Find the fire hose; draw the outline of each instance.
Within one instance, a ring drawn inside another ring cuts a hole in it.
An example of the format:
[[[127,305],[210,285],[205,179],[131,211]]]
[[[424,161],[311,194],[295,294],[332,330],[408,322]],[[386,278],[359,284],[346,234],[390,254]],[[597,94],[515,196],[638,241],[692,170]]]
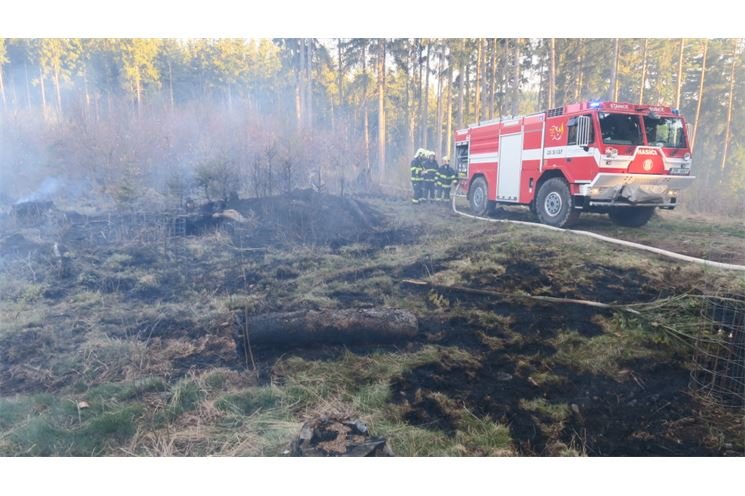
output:
[[[452,211],[458,215],[469,218],[479,220],[498,223],[506,223],[538,227],[558,232],[562,232],[581,235],[597,239],[603,241],[635,249],[646,251],[674,259],[727,270],[745,271],[745,265],[741,265],[712,261],[681,254],[642,244],[618,239],[587,231],[566,229],[559,228],[539,223],[514,220],[488,218],[470,214],[465,212],[459,211],[456,206],[456,198],[467,196],[462,193],[458,194],[463,184],[459,181],[453,189],[451,196],[451,201]]]

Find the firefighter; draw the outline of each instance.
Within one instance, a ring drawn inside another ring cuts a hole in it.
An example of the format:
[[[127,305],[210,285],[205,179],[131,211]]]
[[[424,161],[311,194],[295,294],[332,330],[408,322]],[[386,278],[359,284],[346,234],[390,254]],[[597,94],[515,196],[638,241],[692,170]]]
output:
[[[420,148],[416,153],[414,158],[411,162],[410,170],[413,193],[412,203],[416,204],[420,202],[423,196],[423,176],[422,176],[425,151]]]
[[[442,165],[439,167],[436,185],[437,186],[438,200],[443,201],[449,201],[452,184],[457,181],[456,174],[449,164],[449,156],[444,156]]]
[[[424,200],[435,201],[435,184],[437,177],[438,169],[438,165],[435,159],[435,154],[431,151],[427,151],[423,166],[423,171],[422,173],[424,185],[424,190],[423,194]]]

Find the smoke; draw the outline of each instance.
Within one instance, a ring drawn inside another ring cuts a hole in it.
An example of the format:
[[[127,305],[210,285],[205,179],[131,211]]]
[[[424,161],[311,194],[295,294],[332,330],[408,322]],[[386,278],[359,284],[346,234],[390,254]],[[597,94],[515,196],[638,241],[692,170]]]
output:
[[[86,200],[92,199],[95,194],[93,186],[90,180],[72,178],[64,176],[46,176],[34,186],[25,190],[19,187],[17,194],[21,194],[20,198],[13,202],[11,197],[11,203],[16,205],[27,202],[31,202],[52,201],[58,204],[66,205],[86,203]]]
[[[62,187],[62,181],[54,177],[45,177],[35,191],[17,200],[16,205],[20,203],[35,201],[43,201],[51,199]]]

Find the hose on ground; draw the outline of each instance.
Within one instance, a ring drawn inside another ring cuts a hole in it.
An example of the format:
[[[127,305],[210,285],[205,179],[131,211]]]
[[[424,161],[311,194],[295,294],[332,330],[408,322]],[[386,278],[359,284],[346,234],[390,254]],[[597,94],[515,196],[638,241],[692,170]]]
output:
[[[587,231],[564,229],[538,223],[504,219],[496,219],[478,216],[459,211],[456,206],[456,198],[460,195],[456,194],[461,187],[460,181],[452,191],[451,198],[451,203],[452,211],[461,216],[473,219],[491,222],[516,224],[542,228],[555,231],[576,234],[593,238],[606,242],[628,247],[653,253],[674,259],[726,270],[745,271],[745,265],[732,264],[707,260],[677,253],[650,246],[614,238]]]

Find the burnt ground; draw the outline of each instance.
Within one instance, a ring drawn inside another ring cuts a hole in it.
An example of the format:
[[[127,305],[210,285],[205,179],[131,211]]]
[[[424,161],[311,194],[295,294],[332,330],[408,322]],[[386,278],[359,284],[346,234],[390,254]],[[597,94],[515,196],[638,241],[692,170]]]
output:
[[[556,455],[557,446],[571,446],[591,456],[687,456],[742,455],[733,445],[712,446],[707,443],[708,425],[700,418],[703,407],[688,391],[690,370],[680,363],[671,363],[670,357],[625,360],[617,364],[624,374],[622,379],[601,373],[591,373],[553,360],[558,350],[552,339],[569,328],[585,339],[600,336],[604,331],[597,318],[611,318],[613,313],[582,306],[522,305],[490,301],[486,297],[443,292],[459,306],[488,310],[512,321],[507,330],[504,326],[486,327],[463,317],[454,317],[444,322],[430,321],[422,324],[432,343],[469,350],[478,361],[462,363],[448,359],[414,368],[393,383],[393,397],[405,405],[405,418],[411,424],[441,431],[450,436],[455,434],[457,414],[435,399],[432,395],[445,395],[476,414],[508,425],[516,449],[523,455]],[[571,296],[593,295],[604,301],[629,302],[629,288],[638,302],[658,295],[646,277],[634,272],[621,274],[604,270],[609,275],[597,279],[594,287],[577,287]],[[525,269],[519,283],[537,283],[537,287],[551,286],[549,279],[537,266],[521,261],[509,266],[505,274],[510,285],[516,284],[509,278]],[[541,412],[525,409],[524,401],[542,400]],[[531,377],[550,373],[551,383],[541,385]],[[566,410],[560,421],[548,414],[554,406]],[[499,349],[493,349],[493,338],[500,341]]]
[[[496,351],[483,351],[478,367],[448,361],[420,366],[405,374],[393,384],[394,396],[407,403],[406,420],[415,425],[441,430],[453,436],[456,423],[453,414],[432,398],[432,393],[440,393],[458,402],[474,413],[508,425],[515,446],[522,455],[552,455],[558,441],[592,456],[687,456],[743,455],[731,446],[707,446],[708,425],[699,418],[701,406],[687,393],[689,371],[681,366],[646,362],[629,364],[636,380],[629,379],[622,382],[601,374],[591,374],[565,367],[555,367],[550,370],[558,379],[549,386],[542,386],[530,381],[530,372],[537,367],[530,363],[530,356],[550,357],[554,351],[549,345],[527,344]],[[558,432],[546,433],[556,421],[551,415],[526,409],[521,402],[535,399],[544,399],[547,408],[569,405],[568,415],[561,420]]]
[[[690,353],[652,329],[646,321],[625,319],[614,311],[578,305],[531,302],[510,297],[522,294],[583,299],[619,304],[642,303],[730,284],[740,293],[737,279],[633,255],[620,259],[616,248],[539,233],[521,239],[520,232],[461,220],[435,205],[417,207],[395,200],[358,200],[300,191],[283,198],[241,200],[230,205],[244,217],[244,223],[202,212],[130,213],[85,216],[48,207],[22,219],[8,215],[0,219],[0,271],[3,275],[0,341],[0,397],[47,394],[63,398],[154,376],[165,383],[154,411],[181,398],[183,384],[197,380],[205,402],[225,401],[235,390],[211,390],[196,379],[222,369],[242,375],[251,370],[250,390],[271,396],[276,388],[297,395],[291,385],[301,377],[281,370],[288,359],[321,368],[330,365],[337,377],[316,377],[323,405],[336,383],[346,384],[342,397],[383,381],[389,394],[388,406],[369,416],[438,434],[458,445],[466,411],[482,420],[508,426],[511,450],[522,455],[585,454],[593,456],[694,455],[742,455],[745,443],[730,413],[713,410],[689,393]],[[253,348],[254,365],[238,354],[228,321],[235,310],[257,313],[303,309],[363,307],[395,305],[417,313],[421,333],[413,342],[371,347],[326,346],[304,349]],[[440,358],[408,366],[391,376],[370,377],[348,364],[350,355],[359,360],[404,360],[435,347]],[[504,294],[503,298],[403,285],[402,279],[424,279]],[[298,420],[316,403],[301,395],[284,414]],[[223,416],[204,419],[232,436]],[[697,308],[677,308],[668,313],[695,316]],[[220,453],[199,450],[185,446],[183,454]],[[0,448],[10,455],[26,446],[20,440],[15,448]],[[3,407],[0,403],[0,428],[5,429]],[[171,422],[188,422],[181,412]]]

